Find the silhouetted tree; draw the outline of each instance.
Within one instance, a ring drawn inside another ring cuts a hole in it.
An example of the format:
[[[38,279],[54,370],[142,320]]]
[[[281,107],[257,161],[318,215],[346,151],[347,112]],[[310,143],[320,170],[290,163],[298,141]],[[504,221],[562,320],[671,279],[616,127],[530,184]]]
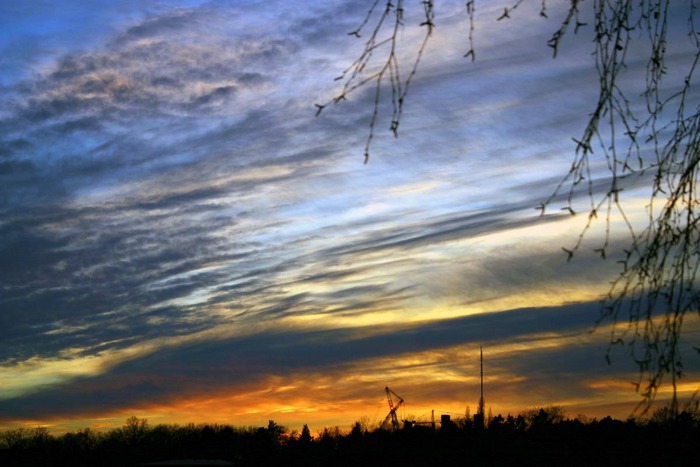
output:
[[[148,430],[148,423],[147,419],[142,419],[132,416],[126,420],[126,422],[122,430],[123,435],[128,442],[132,443],[136,443],[142,440],[145,436]]]
[[[643,397],[640,408],[648,409],[664,379],[668,377],[673,388],[671,412],[678,413],[676,386],[683,373],[679,343],[687,313],[700,313],[697,273],[700,268],[700,225],[698,187],[700,164],[700,112],[693,86],[697,86],[696,68],[700,58],[700,35],[696,29],[695,2],[687,2],[687,39],[693,51],[670,72],[668,57],[672,49],[669,31],[680,26],[671,22],[670,0],[635,0],[596,1],[569,0],[547,44],[556,58],[567,32],[591,34],[593,65],[598,73],[598,98],[582,114],[589,113],[581,135],[575,139],[575,149],[571,168],[547,200],[540,204],[541,213],[562,195],[567,199],[564,209],[575,215],[574,197],[582,191],[587,197],[587,222],[575,246],[564,249],[570,260],[599,215],[603,220],[604,239],[595,251],[604,259],[611,255],[611,218],[615,213],[625,220],[631,242],[620,254],[621,272],[611,286],[598,322],[613,322],[610,345],[626,345],[640,370],[637,389]],[[336,96],[326,103],[316,105],[318,114],[331,103],[338,103],[367,86],[374,86],[373,107],[364,152],[366,163],[383,101],[387,101],[391,116],[390,131],[397,136],[408,91],[435,29],[434,0],[408,3],[402,0],[368,0],[369,10],[351,35],[364,40],[364,51],[336,78],[344,84]],[[633,227],[624,210],[621,192],[632,180],[645,183],[649,190],[648,222],[640,228]],[[468,39],[465,57],[475,61],[474,28],[477,0],[466,0]],[[405,44],[400,33],[407,17],[420,18],[414,23],[424,31],[419,42]],[[646,66],[628,67],[628,56],[633,48],[645,51]],[[509,20],[524,0],[510,0],[496,20]],[[602,162],[609,168],[609,177],[599,177],[604,186],[594,184],[594,164]],[[400,61],[404,47],[415,48],[415,58],[406,67]],[[540,0],[540,16],[548,19],[551,1]],[[644,83],[641,98],[637,99],[639,83]]]
[[[560,423],[565,420],[565,412],[560,406],[556,406],[550,405],[550,406],[533,409],[527,411],[520,415],[522,415],[528,426],[539,425],[539,426]]]
[[[501,429],[505,421],[505,420],[501,414],[498,414],[498,415],[489,419],[487,428],[491,431],[493,430],[498,431]]]
[[[638,424],[634,421],[623,422],[609,417],[585,424],[577,420],[555,420],[546,407],[525,412],[537,418],[536,425],[526,427],[523,415],[521,425],[510,414],[504,419],[500,414],[492,418],[488,429],[454,425],[450,429],[440,430],[418,425],[397,430],[375,429],[344,433],[336,427],[324,429],[317,439],[310,439],[308,446],[301,446],[299,439],[291,437],[284,442],[272,445],[270,435],[283,441],[285,432],[277,424],[260,427],[237,428],[219,425],[159,425],[149,428],[136,444],[123,436],[123,427],[100,434],[86,430],[54,437],[44,428],[11,430],[0,433],[0,466],[70,467],[143,465],[174,459],[222,459],[240,467],[268,465],[302,466],[413,465],[449,466],[458,465],[537,465],[541,466],[638,465],[693,465],[697,463],[696,448],[700,427],[697,416],[691,414],[681,420],[664,416],[653,422]]]
[[[696,427],[700,427],[700,415],[697,404],[687,404],[677,410],[673,407],[668,405],[659,407],[652,412],[648,420],[650,424],[658,426],[668,426],[685,428]]]
[[[309,428],[307,424],[304,424],[299,438],[299,442],[303,445],[308,445],[311,443],[312,439],[311,434]]]

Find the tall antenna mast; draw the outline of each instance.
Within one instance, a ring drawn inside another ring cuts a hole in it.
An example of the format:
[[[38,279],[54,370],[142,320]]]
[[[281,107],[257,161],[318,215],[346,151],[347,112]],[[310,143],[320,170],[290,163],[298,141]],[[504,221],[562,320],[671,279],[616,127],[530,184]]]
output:
[[[480,398],[478,410],[478,414],[483,422],[484,418],[484,409],[485,411],[484,402],[484,395],[483,372],[483,348],[484,347],[480,346]]]

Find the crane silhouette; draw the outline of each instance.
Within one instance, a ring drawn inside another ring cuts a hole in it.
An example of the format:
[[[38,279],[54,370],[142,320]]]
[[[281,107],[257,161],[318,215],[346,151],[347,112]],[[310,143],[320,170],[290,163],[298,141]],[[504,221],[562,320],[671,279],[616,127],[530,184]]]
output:
[[[400,426],[399,423],[396,412],[404,403],[404,399],[387,387],[385,387],[385,390],[390,410],[381,425],[383,427],[387,425],[390,420],[393,430],[398,430]],[[392,400],[392,395],[398,400],[395,404],[393,398]]]

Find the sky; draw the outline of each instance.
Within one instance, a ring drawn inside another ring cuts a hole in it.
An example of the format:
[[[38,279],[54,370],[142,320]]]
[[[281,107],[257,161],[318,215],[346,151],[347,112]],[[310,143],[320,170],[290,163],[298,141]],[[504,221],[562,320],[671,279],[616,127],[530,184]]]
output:
[[[483,346],[485,402],[493,413],[516,413],[536,406],[559,405],[570,415],[627,417],[641,397],[633,390],[638,371],[625,348],[615,348],[606,362],[610,322],[602,322],[593,333],[609,283],[620,273],[619,264],[595,255],[606,226],[596,223],[572,262],[561,249],[575,245],[587,218],[559,210],[565,201],[557,197],[544,217],[535,208],[551,195],[568,168],[597,93],[590,27],[568,36],[555,60],[546,44],[564,16],[563,4],[548,3],[548,20],[539,15],[540,2],[525,2],[504,21],[497,21],[504,5],[479,1],[475,21],[476,62],[468,59],[468,19],[462,2],[436,2],[435,31],[408,92],[398,138],[391,135],[386,107],[380,112],[368,164],[362,163],[375,90],[361,89],[316,116],[315,104],[329,102],[343,87],[335,78],[361,53],[363,40],[349,35],[362,21],[371,1],[209,1],[3,0],[0,9],[0,429],[44,426],[55,432],[119,427],[132,415],[151,423],[212,423],[263,426],[271,419],[290,428],[336,426],[346,429],[358,419],[375,424],[387,415],[386,385],[406,401],[401,417],[427,419],[432,411],[457,417],[476,410],[479,399],[479,349]],[[422,33],[414,4],[408,1],[400,58],[406,76]],[[686,11],[673,10],[671,64],[687,65]],[[630,186],[626,200],[632,223],[644,222],[644,184]],[[690,357],[680,393],[685,396],[700,385],[700,365]],[[612,216],[612,246],[622,248],[628,240],[619,218]],[[645,59],[632,51],[629,60],[631,83]],[[694,317],[686,322],[688,351],[700,326]]]

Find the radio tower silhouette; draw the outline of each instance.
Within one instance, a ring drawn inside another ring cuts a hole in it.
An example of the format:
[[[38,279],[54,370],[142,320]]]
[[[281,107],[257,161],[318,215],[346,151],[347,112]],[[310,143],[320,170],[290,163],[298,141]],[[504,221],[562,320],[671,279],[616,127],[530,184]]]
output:
[[[480,396],[478,408],[477,413],[474,418],[475,418],[475,425],[482,427],[484,426],[485,414],[484,391],[483,374],[483,348],[484,347],[480,346]]]

